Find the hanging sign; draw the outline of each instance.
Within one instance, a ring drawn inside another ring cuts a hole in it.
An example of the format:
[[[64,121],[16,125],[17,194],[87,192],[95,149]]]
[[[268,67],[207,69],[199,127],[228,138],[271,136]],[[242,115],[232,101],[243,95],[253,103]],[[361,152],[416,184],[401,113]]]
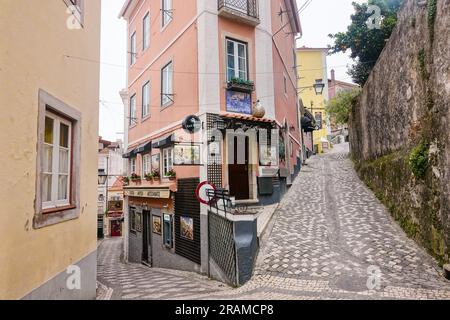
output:
[[[194,115],[189,115],[191,116],[186,117],[182,124],[182,128],[188,133],[189,133],[193,134],[199,132],[202,126],[202,123],[200,119],[200,118]]]

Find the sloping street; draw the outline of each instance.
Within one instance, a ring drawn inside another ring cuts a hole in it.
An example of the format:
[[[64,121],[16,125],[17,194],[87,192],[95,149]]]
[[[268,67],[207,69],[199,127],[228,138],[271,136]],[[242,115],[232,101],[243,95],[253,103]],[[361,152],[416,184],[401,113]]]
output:
[[[104,240],[99,249],[98,273],[100,282],[113,289],[112,299],[450,299],[450,282],[442,277],[440,268],[432,258],[407,237],[397,224],[393,221],[384,207],[358,178],[347,155],[347,145],[337,146],[333,153],[315,158],[304,168],[277,210],[272,222],[263,238],[263,243],[254,277],[249,283],[238,289],[233,289],[195,274],[169,270],[151,269],[141,265],[120,263],[120,258],[122,239]]]

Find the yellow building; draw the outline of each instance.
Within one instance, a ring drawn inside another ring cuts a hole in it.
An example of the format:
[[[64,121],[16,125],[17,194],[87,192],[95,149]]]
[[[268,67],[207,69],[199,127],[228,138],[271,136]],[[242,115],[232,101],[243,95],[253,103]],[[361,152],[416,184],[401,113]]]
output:
[[[2,149],[0,156],[0,199],[2,204],[0,230],[0,299],[94,299],[96,294],[97,155],[98,137],[99,65],[67,57],[83,57],[93,60],[100,60],[100,0],[54,0],[50,1],[0,0],[0,7],[0,138]]]
[[[328,136],[331,132],[329,121],[325,111],[325,107],[328,100],[327,60],[327,55],[328,49],[324,48],[309,48],[303,47],[297,49],[298,72],[299,76],[298,83],[300,98],[303,102],[304,107],[315,117],[319,130],[313,131],[314,151],[321,153],[332,147],[328,140]],[[324,87],[321,95],[317,95],[314,86],[317,83],[323,83]]]

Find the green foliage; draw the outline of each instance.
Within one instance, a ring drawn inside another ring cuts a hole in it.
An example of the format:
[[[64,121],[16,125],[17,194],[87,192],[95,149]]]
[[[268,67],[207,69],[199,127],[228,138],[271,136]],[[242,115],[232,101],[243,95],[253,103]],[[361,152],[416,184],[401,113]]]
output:
[[[242,85],[253,86],[254,84],[254,82],[250,80],[245,80],[240,78],[234,77],[230,80],[230,83]]]
[[[424,178],[429,165],[429,146],[422,142],[411,151],[409,158],[409,164],[410,168],[416,177],[420,178]]]
[[[174,178],[176,177],[176,172],[172,169],[170,170],[166,173],[166,175],[167,177]]]
[[[434,27],[437,14],[437,0],[428,0],[427,14],[428,18],[428,27],[429,29],[431,42],[435,41],[434,40]]]
[[[353,3],[355,12],[351,17],[352,21],[346,32],[340,32],[329,36],[334,40],[334,44],[331,48],[330,54],[341,52],[346,52],[349,48],[351,51],[351,58],[355,60],[355,64],[351,68],[348,73],[352,76],[354,82],[362,86],[366,82],[384,47],[387,39],[389,39],[394,28],[397,22],[397,12],[402,4],[403,0],[368,0],[368,2],[363,4]],[[369,5],[377,5],[381,10],[381,16],[382,20],[380,29],[369,29],[366,23],[373,13],[367,13]]]
[[[361,88],[356,88],[350,91],[342,91],[337,94],[335,98],[331,99],[328,103],[326,107],[326,111],[334,121],[337,124],[347,124],[349,120],[349,115],[350,117],[352,107],[355,100],[361,93]]]

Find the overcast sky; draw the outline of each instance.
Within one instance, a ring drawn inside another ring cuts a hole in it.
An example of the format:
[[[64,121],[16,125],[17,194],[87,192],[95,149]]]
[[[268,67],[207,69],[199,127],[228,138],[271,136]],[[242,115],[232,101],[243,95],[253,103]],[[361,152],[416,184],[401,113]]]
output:
[[[119,91],[126,87],[126,23],[118,18],[118,14],[125,0],[102,0],[101,76],[100,91],[100,134],[103,138],[111,140],[123,139],[123,107]],[[353,10],[351,4],[354,0],[313,0],[300,15],[303,31],[303,37],[298,41],[299,46],[316,47],[325,47],[331,43],[328,34],[346,30]],[[339,54],[328,57],[328,75],[333,67],[336,71],[336,77],[340,80],[352,82],[346,71],[346,65],[352,62],[347,55]],[[299,9],[307,0],[297,0]],[[363,0],[355,0],[359,3],[364,2]],[[272,0],[260,0],[264,1],[274,1]]]

